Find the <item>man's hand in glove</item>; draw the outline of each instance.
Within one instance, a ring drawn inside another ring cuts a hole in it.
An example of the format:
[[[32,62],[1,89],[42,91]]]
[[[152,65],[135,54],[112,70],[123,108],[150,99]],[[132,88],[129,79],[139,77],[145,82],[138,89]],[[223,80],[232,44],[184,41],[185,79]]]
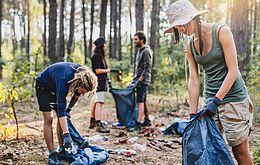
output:
[[[190,113],[189,116],[190,116],[190,120],[191,120],[197,115],[194,113]]]
[[[140,82],[137,78],[137,80],[133,80],[128,87],[136,87],[141,84],[140,83]]]
[[[67,150],[71,150],[72,148],[72,144],[73,142],[71,138],[69,133],[67,132],[62,134],[63,141],[63,145],[66,151]]]
[[[211,99],[205,106],[204,110],[201,115],[202,116],[214,116],[217,110],[219,105],[220,105],[221,101],[221,100],[216,97],[215,97]]]

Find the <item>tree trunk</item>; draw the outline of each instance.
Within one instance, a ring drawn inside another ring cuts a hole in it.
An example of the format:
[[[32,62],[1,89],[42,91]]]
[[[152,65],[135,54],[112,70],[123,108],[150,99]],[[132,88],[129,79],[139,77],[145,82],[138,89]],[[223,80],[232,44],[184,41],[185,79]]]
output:
[[[256,42],[257,38],[256,40],[257,34],[257,24],[259,20],[257,17],[258,17],[258,10],[259,12],[258,5],[258,1],[256,0],[254,0],[255,5],[254,8],[254,19],[253,23],[254,21],[253,27],[253,31],[252,29],[253,35],[253,44],[254,42],[253,47],[253,54],[257,53],[256,52],[257,44]]]
[[[100,36],[104,36],[105,38],[105,28],[106,22],[107,8],[107,0],[102,0],[101,5],[100,20]]]
[[[57,30],[56,32],[57,24],[57,1],[55,0],[49,0],[50,5],[49,16],[49,31],[48,48],[48,56],[50,59],[52,63],[54,63],[58,61],[58,59],[56,53],[56,44]]]
[[[94,11],[95,1],[93,0],[91,0],[91,7],[90,22],[90,32],[89,47],[89,54],[91,58],[92,54],[92,44],[93,40],[92,42],[93,38],[92,40],[93,36],[93,31],[94,17]]]
[[[227,5],[227,12],[226,23],[228,24],[232,24],[230,23],[231,21],[230,19],[231,17],[232,3],[231,1],[233,0],[228,0]]]
[[[119,4],[117,5],[119,5],[118,10],[118,22],[119,20],[118,25],[119,23],[118,28],[118,42],[117,46],[118,44],[118,50],[117,48],[118,52],[118,60],[121,61],[122,59],[122,52],[121,37],[121,12],[122,4],[122,0],[119,0]]]
[[[65,54],[64,47],[65,49],[64,44],[64,14],[65,0],[61,0],[60,13],[60,18],[59,33],[59,42],[58,53],[57,57],[58,55],[58,60],[61,61],[65,60],[64,59]]]
[[[46,33],[47,29],[46,31],[47,23],[47,17],[46,19],[47,15],[47,10],[46,12],[47,5],[46,0],[43,0],[43,7],[44,21],[44,25],[43,40],[43,55],[46,56],[47,56],[47,44]]]
[[[157,34],[159,34],[159,28],[158,30],[159,24],[159,20],[160,4],[160,0],[153,0],[152,4],[151,19],[151,28],[150,37],[151,35],[150,40],[150,45],[153,52],[153,67],[155,63],[156,54],[157,44]],[[155,74],[152,74],[152,83],[153,81],[153,77],[154,79],[153,75]]]
[[[144,0],[136,0],[135,6],[135,10],[136,26],[136,32],[139,31],[143,31],[144,29]],[[134,60],[135,62],[136,58],[137,50],[138,50],[136,46],[135,47]]]
[[[82,11],[83,25],[83,35],[84,49],[84,64],[87,64],[87,48],[86,33],[86,20],[85,15],[86,17],[85,12],[86,14],[85,7],[85,0],[82,0]]]
[[[114,58],[114,60],[117,56],[117,45],[118,41],[117,43],[118,38],[117,33],[117,22],[118,18],[117,13],[117,0],[113,0],[113,8],[114,6],[113,12],[114,10],[112,17],[113,15],[113,31],[114,31],[113,35],[113,39],[112,52],[112,58]]]
[[[1,29],[2,25],[2,13],[3,9],[2,11],[3,7],[3,1],[1,0],[0,3],[0,79],[2,79],[2,67],[3,63],[2,54],[2,27]]]
[[[112,36],[113,22],[113,11],[114,13],[113,6],[113,0],[110,0],[110,26],[109,41],[109,58],[112,58],[112,47],[113,43],[112,40]]]
[[[26,0],[22,0],[22,17],[21,15],[22,22],[21,20],[22,33],[20,42],[20,46],[21,54],[23,54],[23,51],[26,50],[26,43],[25,39],[26,29],[26,21],[25,23],[26,10],[27,6],[26,8],[27,4],[26,6]]]
[[[31,60],[30,57],[30,52],[31,54],[30,49],[30,0],[28,0],[27,3],[27,22],[28,20],[27,25],[27,40],[26,44],[27,42],[26,49],[26,53],[29,59],[30,60]]]
[[[135,9],[136,26],[136,31],[143,31],[144,29],[143,30],[144,26],[144,0],[136,0]]]
[[[132,32],[132,27],[131,29],[132,25],[132,9],[131,11],[132,4],[132,0],[127,1],[129,2],[128,5],[129,3],[128,8],[129,13],[130,25],[130,35],[129,33],[130,39],[130,64],[132,67],[133,61],[133,47]]]
[[[250,30],[248,17],[249,13],[249,2],[246,0],[242,0],[240,1],[234,1],[231,18],[231,29],[233,33],[234,39],[236,45],[239,62],[239,68],[241,71],[245,71],[245,74],[249,72],[250,52]],[[247,76],[248,75],[245,75],[245,80]],[[238,13],[237,9],[240,9]]]
[[[14,59],[15,57],[17,47],[16,32],[16,25],[15,18],[17,14],[17,4],[16,0],[13,0],[13,9],[14,13],[13,14],[12,27],[13,33],[12,38],[13,49],[12,51]]]
[[[71,4],[70,19],[70,28],[69,39],[67,45],[68,61],[71,61],[71,54],[73,51],[74,35],[75,19],[75,0],[71,0]],[[83,16],[83,24],[84,28],[82,29],[86,30],[84,29],[85,27],[85,21],[84,23],[85,19],[84,21],[85,17],[85,13]],[[84,3],[84,0],[81,2]],[[82,3],[83,7],[85,6]]]
[[[153,50],[153,54],[154,56],[152,57],[155,58],[155,51],[157,47],[157,38],[159,23],[158,24],[159,20],[159,16],[160,6],[160,1],[158,0],[153,0],[152,4],[151,19],[151,26],[150,37],[151,35],[150,39],[150,43],[151,49]],[[153,60],[153,66],[154,64],[154,59]]]

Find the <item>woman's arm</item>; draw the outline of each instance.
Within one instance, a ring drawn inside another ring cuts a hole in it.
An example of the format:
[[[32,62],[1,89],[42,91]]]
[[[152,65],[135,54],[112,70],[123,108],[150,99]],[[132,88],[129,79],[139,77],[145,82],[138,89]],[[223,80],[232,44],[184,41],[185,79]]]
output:
[[[103,74],[111,72],[110,71],[110,69],[102,69],[99,68],[95,69],[96,74]]]
[[[219,40],[222,46],[224,53],[225,60],[228,70],[228,72],[219,90],[215,96],[221,100],[222,100],[228,92],[232,86],[237,77],[239,72],[238,68],[237,55],[236,49],[232,33],[230,29],[226,26],[225,26],[219,30]]]
[[[189,79],[188,88],[189,100],[189,104],[190,114],[196,114],[198,109],[199,96],[200,86],[198,71],[198,65],[195,61],[193,56],[189,48],[189,46],[186,46],[186,49],[185,54],[189,62]],[[189,45],[188,43],[187,45]]]

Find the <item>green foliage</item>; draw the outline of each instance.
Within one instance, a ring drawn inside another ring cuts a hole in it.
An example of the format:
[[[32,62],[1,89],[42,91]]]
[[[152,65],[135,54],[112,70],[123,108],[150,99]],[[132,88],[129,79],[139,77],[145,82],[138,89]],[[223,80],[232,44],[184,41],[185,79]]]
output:
[[[156,51],[155,55],[155,65],[153,69],[153,73],[154,81],[151,87],[151,89],[154,93],[162,95],[166,95],[171,96],[176,94],[177,93],[182,93],[179,91],[183,91],[183,89],[187,88],[187,85],[185,81],[185,64],[184,66],[185,60],[184,49],[181,43],[172,47],[162,46]],[[161,44],[164,45],[169,45],[169,43],[164,43],[166,44]]]
[[[14,63],[14,71],[12,76],[12,80],[13,81],[9,82],[9,86],[16,89],[22,99],[23,101],[29,100],[32,95],[33,89],[33,84],[35,77],[35,73],[34,71],[30,71],[31,68],[29,67],[32,67],[30,63],[27,59],[26,56],[22,56],[22,55],[17,57]]]
[[[260,60],[260,54],[259,50],[256,50],[254,54],[251,55],[250,66],[250,71],[249,71],[247,80],[245,80],[248,90],[249,95],[252,100],[252,101],[254,105],[255,110],[254,112],[254,116],[255,122],[260,122],[260,68],[259,64]]]
[[[31,104],[31,100],[34,95],[34,83],[37,72],[35,71],[39,70],[42,71],[45,66],[43,65],[48,65],[46,58],[39,58],[40,50],[38,49],[36,53],[29,56],[25,54],[15,54],[15,58],[10,58],[4,67],[5,71],[11,74],[2,82],[1,81],[0,92],[1,96],[0,101],[4,104],[3,109],[0,109],[0,113],[2,111],[5,120],[1,121],[8,124],[6,125],[0,125],[0,130],[3,130],[1,135],[4,137],[7,137],[13,133],[11,123],[15,118],[16,128],[16,139],[19,135],[19,130],[18,121],[16,113],[16,103],[21,103],[19,102],[26,103],[24,102]],[[30,62],[32,58],[37,59],[33,62]],[[37,65],[38,62],[42,65]]]
[[[6,126],[2,126],[4,125],[0,124],[0,134],[2,137],[6,137],[13,132],[11,131],[13,131],[10,126],[10,122],[14,119],[15,119],[15,114],[13,106],[13,102],[16,100],[18,100],[18,95],[17,91],[13,88],[9,88],[8,86],[1,82],[0,83],[0,100],[1,104],[7,104],[7,107],[4,107],[3,105],[3,109],[0,109],[0,113],[1,111],[5,112],[3,114],[4,118],[8,120],[8,125]]]
[[[253,155],[253,159],[255,164],[260,163],[260,141],[258,141],[254,149]]]

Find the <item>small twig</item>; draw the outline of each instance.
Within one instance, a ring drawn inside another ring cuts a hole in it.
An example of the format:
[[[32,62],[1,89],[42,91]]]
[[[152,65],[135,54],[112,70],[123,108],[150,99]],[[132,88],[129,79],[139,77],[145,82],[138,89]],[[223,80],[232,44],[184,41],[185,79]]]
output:
[[[25,126],[31,129],[33,129],[41,132],[41,129],[38,128],[33,126],[28,126],[30,125],[25,124]]]
[[[180,146],[182,143],[180,140],[176,139],[172,139],[171,142],[176,143],[178,143]]]
[[[124,158],[124,157],[121,159],[125,160],[133,162],[131,163],[136,163],[135,160],[128,158]]]
[[[11,103],[11,105],[13,112],[15,120],[17,132],[16,137],[16,139],[19,139],[19,128],[18,121],[15,108],[14,105],[14,98],[12,98]]]
[[[147,144],[147,146],[154,149],[158,151],[161,151],[162,149],[158,147],[153,145],[154,144],[149,143],[151,144]]]
[[[6,165],[12,165],[13,163],[2,160],[0,163]]]

